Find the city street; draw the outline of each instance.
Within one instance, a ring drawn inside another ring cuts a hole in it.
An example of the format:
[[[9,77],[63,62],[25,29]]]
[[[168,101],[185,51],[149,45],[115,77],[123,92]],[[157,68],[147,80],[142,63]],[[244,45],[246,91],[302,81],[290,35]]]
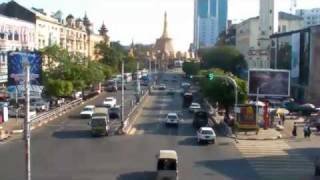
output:
[[[218,136],[216,144],[198,145],[195,137],[196,133],[191,124],[192,114],[182,109],[182,99],[179,93],[180,81],[172,82],[172,73],[162,75],[161,82],[166,82],[167,88],[177,90],[175,96],[169,96],[165,91],[159,90],[154,91],[145,104],[141,114],[127,136],[113,136],[97,138],[91,137],[86,120],[76,118],[80,110],[76,110],[67,118],[53,122],[42,128],[33,132],[32,141],[32,176],[34,180],[71,180],[98,180],[102,179],[115,180],[144,180],[154,179],[156,167],[156,155],[160,149],[173,149],[177,151],[179,159],[179,173],[180,179],[186,180],[239,179],[259,179],[263,177],[267,179],[289,178],[294,179],[312,179],[313,169],[311,160],[301,154],[308,155],[309,151],[292,150],[291,145],[299,143],[284,140],[278,141],[240,141],[237,145],[232,139]],[[22,140],[15,140],[0,145],[0,157],[1,161],[0,174],[1,179],[7,180],[14,179],[23,179],[24,167],[24,153]],[[183,112],[183,120],[177,129],[170,127],[165,127],[164,122],[165,117],[168,112]],[[96,100],[96,103],[102,102],[103,96]]]

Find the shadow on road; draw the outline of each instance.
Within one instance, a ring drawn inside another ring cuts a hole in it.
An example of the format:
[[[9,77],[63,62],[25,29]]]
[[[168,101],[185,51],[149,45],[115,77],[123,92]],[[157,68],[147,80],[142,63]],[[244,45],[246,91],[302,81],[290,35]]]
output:
[[[197,141],[196,137],[188,137],[183,140],[178,142],[178,145],[189,146],[200,146],[197,142]]]
[[[88,138],[92,138],[91,134],[89,130],[70,130],[66,131],[57,131],[52,134],[53,137],[61,139],[77,139]]]
[[[145,171],[141,172],[133,172],[122,174],[116,178],[118,179],[116,180],[154,180],[156,177],[156,172],[152,171]]]

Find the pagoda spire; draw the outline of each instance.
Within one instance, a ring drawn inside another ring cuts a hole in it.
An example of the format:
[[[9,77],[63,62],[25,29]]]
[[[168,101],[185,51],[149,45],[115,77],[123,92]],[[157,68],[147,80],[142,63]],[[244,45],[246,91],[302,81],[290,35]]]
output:
[[[162,38],[168,38],[167,25],[167,13],[165,10],[164,19],[164,26],[163,31]]]
[[[105,25],[104,22],[103,20],[103,22],[100,29],[99,30],[100,35],[104,35],[103,36],[107,35],[108,30]]]

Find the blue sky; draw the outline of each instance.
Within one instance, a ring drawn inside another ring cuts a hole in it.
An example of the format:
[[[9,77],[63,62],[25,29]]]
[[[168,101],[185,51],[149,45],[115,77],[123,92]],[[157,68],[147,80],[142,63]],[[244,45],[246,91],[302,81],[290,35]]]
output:
[[[94,23],[95,29],[98,29],[103,21],[104,21],[109,30],[109,35],[111,36],[111,40],[116,41],[118,40],[125,45],[131,43],[132,39],[138,43],[152,43],[162,34],[163,18],[164,11],[168,12],[169,34],[173,39],[174,45],[177,50],[186,51],[193,38],[193,0],[17,0],[15,1],[27,7],[31,7],[44,8],[47,12],[51,12],[61,10],[66,17],[70,13],[77,17],[82,17],[86,11],[90,19]],[[258,15],[259,9],[259,0],[229,0],[229,7],[228,18],[237,21]],[[309,8],[320,7],[320,0],[298,0],[298,8]],[[289,11],[290,5],[290,0],[275,0],[276,10]],[[0,0],[0,2],[8,2],[8,0]]]

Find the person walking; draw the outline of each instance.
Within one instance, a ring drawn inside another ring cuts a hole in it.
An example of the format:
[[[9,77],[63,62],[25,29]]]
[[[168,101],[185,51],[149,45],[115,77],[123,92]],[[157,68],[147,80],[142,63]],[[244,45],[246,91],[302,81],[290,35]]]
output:
[[[304,138],[307,138],[308,134],[308,128],[306,124],[304,127]]]
[[[292,131],[292,134],[295,138],[297,135],[297,126],[295,124]]]
[[[307,137],[310,138],[311,134],[311,129],[309,125],[307,127]]]

